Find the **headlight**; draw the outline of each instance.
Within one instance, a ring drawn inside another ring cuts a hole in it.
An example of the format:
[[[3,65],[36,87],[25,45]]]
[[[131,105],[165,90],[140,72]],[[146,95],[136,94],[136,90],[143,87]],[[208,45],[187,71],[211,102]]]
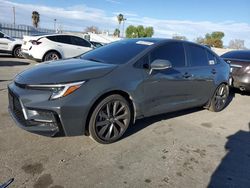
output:
[[[250,74],[250,66],[246,67],[245,71],[249,74]]]
[[[63,84],[58,84],[38,85],[28,85],[28,88],[39,89],[43,89],[52,91],[52,95],[51,95],[50,99],[56,99],[67,96],[68,95],[72,93],[78,89],[85,81],[80,81],[82,82],[78,82]]]

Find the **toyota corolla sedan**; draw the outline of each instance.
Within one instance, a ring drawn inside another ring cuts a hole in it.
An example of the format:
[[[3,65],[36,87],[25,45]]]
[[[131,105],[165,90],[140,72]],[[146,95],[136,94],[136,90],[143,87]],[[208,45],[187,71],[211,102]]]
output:
[[[250,50],[234,50],[236,51],[231,51],[226,53],[221,56],[224,60],[230,64],[232,73],[232,86],[241,90],[242,91],[246,91],[250,92]]]
[[[122,137],[129,125],[135,126],[136,119],[179,110],[201,106],[216,112],[220,111],[226,106],[229,93],[228,84],[230,73],[230,66],[207,47],[184,41],[165,39],[144,38],[142,39],[131,39],[115,42],[88,52],[84,54],[79,58],[43,63],[25,71],[17,75],[13,82],[8,86],[9,96],[9,112],[18,125],[25,130],[35,133],[51,136],[64,135],[68,136],[87,135],[99,143],[113,143]]]

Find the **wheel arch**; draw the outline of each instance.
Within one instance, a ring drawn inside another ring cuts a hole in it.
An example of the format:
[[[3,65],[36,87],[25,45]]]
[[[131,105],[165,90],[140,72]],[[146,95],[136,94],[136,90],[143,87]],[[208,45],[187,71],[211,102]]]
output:
[[[205,106],[203,107],[207,109],[210,107],[211,103],[211,101],[216,92],[219,87],[223,84],[227,85],[229,88],[229,83],[227,81],[224,81],[220,82],[220,83],[216,85],[215,89],[212,94],[212,95],[209,99],[209,100]]]
[[[55,52],[59,55],[60,59],[62,58],[62,54],[57,50],[53,49],[49,49],[51,50],[46,51],[43,56],[42,59],[43,62],[45,57],[49,52]]]
[[[17,47],[21,47],[23,45],[19,44],[15,44],[12,49],[12,55],[14,55],[14,51]]]
[[[100,101],[109,96],[112,95],[116,94],[120,95],[126,99],[129,103],[131,107],[133,123],[135,122],[136,116],[136,106],[132,97],[129,93],[121,90],[113,90],[105,93],[98,97],[93,104],[88,112],[87,118],[85,124],[84,133],[85,135],[89,135],[89,123],[91,115],[95,107]]]

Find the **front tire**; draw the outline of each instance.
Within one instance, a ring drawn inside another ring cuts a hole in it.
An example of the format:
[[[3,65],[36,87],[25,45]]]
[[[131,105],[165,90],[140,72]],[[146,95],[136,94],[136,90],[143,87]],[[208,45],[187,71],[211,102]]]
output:
[[[112,143],[116,141],[121,138],[127,129],[131,122],[132,117],[131,112],[131,108],[129,103],[125,98],[120,95],[116,94],[107,97],[102,100],[95,106],[89,121],[89,129],[90,137],[95,141],[99,143],[106,144]]]
[[[209,110],[214,112],[218,112],[222,110],[226,107],[228,101],[229,95],[229,88],[227,84],[221,84],[216,90],[214,95],[211,100]]]

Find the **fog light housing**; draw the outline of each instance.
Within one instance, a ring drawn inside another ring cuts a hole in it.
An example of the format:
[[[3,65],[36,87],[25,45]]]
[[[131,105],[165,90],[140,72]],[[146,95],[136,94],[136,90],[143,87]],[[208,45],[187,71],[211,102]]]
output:
[[[35,121],[39,122],[50,123],[55,123],[56,121],[55,117],[53,112],[49,111],[36,110],[32,109],[26,109],[27,120]]]

